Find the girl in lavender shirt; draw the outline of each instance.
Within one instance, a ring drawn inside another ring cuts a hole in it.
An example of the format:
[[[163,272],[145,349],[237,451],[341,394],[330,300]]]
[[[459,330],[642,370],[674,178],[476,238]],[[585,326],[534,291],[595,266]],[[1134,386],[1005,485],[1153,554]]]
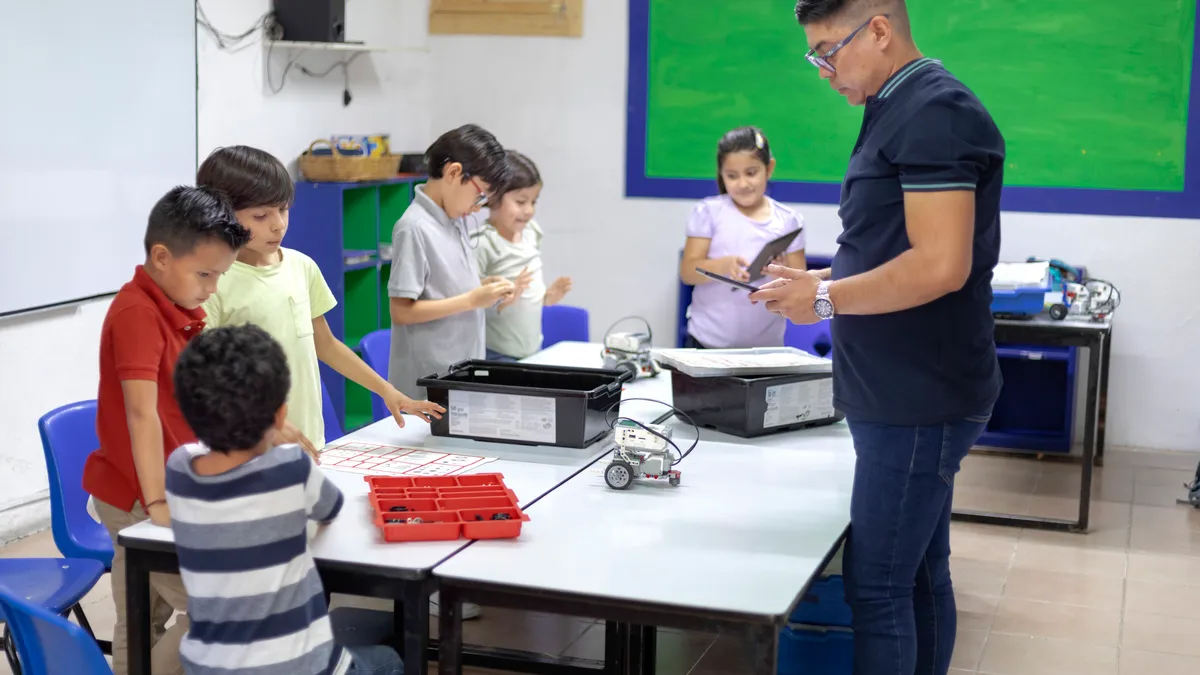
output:
[[[687,347],[704,348],[738,348],[782,345],[787,319],[767,311],[763,304],[750,304],[745,291],[712,281],[695,271],[697,267],[741,281],[749,280],[751,271],[746,268],[767,243],[802,226],[802,216],[764,194],[775,165],[766,137],[755,127],[740,127],[729,132],[719,141],[717,158],[719,195],[707,198],[695,207],[687,224],[687,237],[680,269],[681,281],[695,287],[689,314]],[[802,231],[788,248],[785,259],[778,262],[789,267],[805,269],[804,235]]]

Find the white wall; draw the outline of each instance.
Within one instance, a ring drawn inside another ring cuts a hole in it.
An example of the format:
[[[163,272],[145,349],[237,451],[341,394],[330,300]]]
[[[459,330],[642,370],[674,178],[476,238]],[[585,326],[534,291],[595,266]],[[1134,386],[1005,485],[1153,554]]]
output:
[[[539,220],[546,231],[546,263],[551,274],[573,274],[577,281],[571,302],[591,309],[593,339],[598,339],[609,322],[631,312],[651,318],[660,345],[671,343],[676,301],[676,259],[690,202],[623,198],[628,3],[621,0],[587,2],[583,39],[433,37],[434,115],[438,131],[471,120],[491,129],[505,145],[525,151],[538,163],[546,183],[539,206]],[[1016,261],[1035,254],[1087,265],[1092,274],[1116,282],[1125,296],[1114,331],[1107,440],[1110,445],[1200,450],[1200,348],[1200,312],[1187,284],[1200,244],[1200,222],[1192,221],[1004,213],[1002,257]],[[840,227],[833,206],[799,206],[806,219],[810,252],[831,253]],[[488,77],[470,77],[482,70]]]
[[[422,150],[428,145],[431,126],[429,53],[426,48],[427,0],[347,0],[347,39],[407,50],[359,56],[350,68],[351,106],[342,107],[343,78],[339,69],[324,79],[309,78],[293,68],[279,94],[270,94],[265,83],[265,48],[257,44],[233,53],[220,51],[206,31],[198,34],[198,146],[201,159],[218,145],[251,144],[270,151],[290,164],[314,139],[340,133],[390,132],[395,151]],[[0,543],[49,525],[45,466],[35,422],[43,413],[62,404],[95,397],[98,379],[98,343],[101,324],[110,300],[44,313],[0,320],[0,427],[6,434],[0,448]],[[209,20],[226,34],[242,33],[272,6],[271,0],[201,0]],[[316,72],[323,71],[345,55],[316,52],[304,54],[298,63]],[[289,54],[273,52],[273,77],[276,88]]]
[[[354,100],[345,108],[341,100],[345,81],[340,68],[323,78],[308,77],[293,66],[278,94],[272,94],[265,79],[267,50],[258,44],[236,52],[222,52],[204,30],[198,38],[199,88],[199,146],[201,161],[216,146],[238,144],[255,145],[276,155],[290,165],[313,140],[338,134],[390,132],[393,151],[425,150],[431,125],[431,110],[428,104],[430,55],[426,48],[427,0],[346,0],[346,40],[361,41],[370,45],[397,48],[395,52],[366,54],[356,58],[349,68],[349,87]],[[271,0],[200,0],[208,19],[225,34],[240,34],[273,6]],[[348,56],[345,52],[308,51],[296,63],[318,74]],[[293,54],[274,48],[270,60],[271,82],[279,89],[284,68]]]

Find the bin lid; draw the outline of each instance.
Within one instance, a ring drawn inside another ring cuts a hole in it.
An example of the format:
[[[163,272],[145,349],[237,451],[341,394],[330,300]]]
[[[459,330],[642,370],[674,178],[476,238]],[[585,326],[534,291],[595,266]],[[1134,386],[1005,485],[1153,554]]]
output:
[[[653,357],[662,364],[693,377],[755,376],[832,373],[832,361],[793,347],[765,347],[742,349],[659,349],[652,351]]]

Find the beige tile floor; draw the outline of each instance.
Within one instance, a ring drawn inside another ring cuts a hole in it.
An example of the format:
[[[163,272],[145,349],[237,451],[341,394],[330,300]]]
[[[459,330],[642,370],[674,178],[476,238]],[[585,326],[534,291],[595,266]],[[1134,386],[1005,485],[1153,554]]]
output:
[[[959,631],[952,673],[999,675],[1195,675],[1200,672],[1200,511],[1174,504],[1200,455],[1113,451],[1094,479],[1091,533],[1079,535],[956,523],[952,527],[953,550],[952,567],[959,609]],[[956,507],[1072,518],[1077,506],[1079,465],[1048,459],[972,455],[958,480]],[[604,626],[589,620],[488,608],[483,619],[467,623],[466,641],[472,643],[597,659],[603,655]],[[660,633],[658,659],[660,675],[733,675],[740,672],[741,645],[732,637],[664,630]],[[106,579],[84,600],[85,609],[100,637],[110,637],[114,613]],[[0,548],[0,556],[56,556],[51,536],[46,531]],[[6,664],[0,664],[0,675],[9,675]]]

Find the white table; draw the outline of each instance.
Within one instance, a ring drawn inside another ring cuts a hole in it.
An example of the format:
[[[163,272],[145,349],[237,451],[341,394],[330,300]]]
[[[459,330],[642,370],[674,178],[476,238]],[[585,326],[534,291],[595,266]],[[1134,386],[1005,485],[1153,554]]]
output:
[[[520,540],[476,542],[434,569],[441,588],[441,675],[460,674],[461,623],[456,604],[464,600],[639,624],[698,629],[730,628],[748,631],[754,646],[750,673],[774,675],[778,634],[795,604],[839,546],[849,522],[854,455],[847,439],[832,434],[805,442],[805,450],[705,441],[680,465],[682,484],[676,489],[663,482],[641,481],[623,492],[607,488],[600,473],[606,461],[578,475],[533,505]]]
[[[570,342],[559,342],[524,360],[525,362],[549,365],[567,365],[580,367],[603,368],[602,350],[604,345],[598,343]],[[670,405],[673,400],[671,373],[665,371],[652,378],[638,378],[627,383],[622,395],[623,400],[638,398],[661,402]],[[620,411],[622,416],[629,417],[645,423],[656,422],[671,414],[671,410],[665,406],[645,401],[633,401],[621,404]]]
[[[337,520],[318,531],[311,548],[327,591],[386,598],[403,605],[403,614],[397,613],[397,635],[404,635],[404,655],[407,672],[425,672],[428,646],[428,596],[431,591],[430,572],[435,565],[468,545],[468,541],[385,543],[373,522],[367,486],[361,475],[329,470],[326,475],[345,493],[345,505]],[[429,424],[408,416],[404,429],[388,418],[349,435],[342,440],[459,452],[494,457],[498,460],[481,466],[477,472],[502,472],[524,508],[610,452],[607,437],[585,449],[521,445],[432,436]],[[148,574],[159,571],[174,572],[178,567],[171,530],[153,525],[147,521],[123,530],[118,537],[127,552],[127,602],[131,675],[149,674]],[[591,349],[583,342],[538,354],[536,362],[557,365],[599,366],[599,347]],[[622,413],[649,422],[670,411],[644,406],[640,409],[622,409]],[[584,351],[596,357],[585,361]]]

